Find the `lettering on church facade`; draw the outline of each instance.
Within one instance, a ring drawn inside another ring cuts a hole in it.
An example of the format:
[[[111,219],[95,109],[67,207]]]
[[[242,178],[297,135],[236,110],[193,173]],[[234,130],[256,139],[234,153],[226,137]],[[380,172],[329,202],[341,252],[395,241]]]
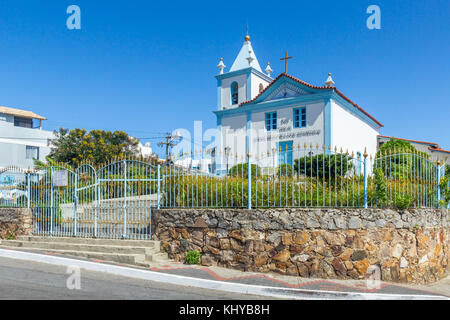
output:
[[[273,141],[291,139],[298,138],[315,136],[320,135],[321,131],[320,129],[315,129],[317,130],[309,130],[298,132],[294,132],[283,134],[273,134],[262,137],[259,136],[254,138],[253,141],[256,142]]]

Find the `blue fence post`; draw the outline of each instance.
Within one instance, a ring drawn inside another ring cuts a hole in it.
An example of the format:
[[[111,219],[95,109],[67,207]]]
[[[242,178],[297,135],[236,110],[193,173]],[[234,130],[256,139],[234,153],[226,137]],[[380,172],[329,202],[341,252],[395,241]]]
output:
[[[94,233],[94,237],[97,238],[98,230],[98,208],[99,206],[100,188],[98,179],[97,174],[97,173],[94,169],[95,185],[94,184],[95,192],[94,194],[95,198],[95,216]]]
[[[366,148],[365,149],[363,157],[364,155],[364,208],[368,208],[367,193],[368,195],[367,184],[367,156],[368,156]]]
[[[437,198],[438,206],[441,199],[440,181],[440,176],[441,176],[440,172],[441,168],[440,165],[440,161],[437,161]]]
[[[75,171],[74,175],[75,181],[75,185],[74,192],[75,190],[74,205],[74,229],[73,236],[76,237],[77,235],[77,228],[78,230],[77,221],[77,217],[78,199],[78,175]]]
[[[127,237],[127,164],[126,160],[123,160],[123,165],[124,165],[123,169],[124,179],[124,204],[123,202],[124,215],[123,220],[124,218],[123,235],[122,234],[123,239],[126,239]]]
[[[247,154],[248,172],[248,208],[249,210],[252,209],[252,194],[251,177],[251,157],[250,153]]]
[[[51,184],[51,190],[50,199],[51,201],[50,206],[51,204],[50,211],[51,215],[50,220],[50,235],[52,238],[53,234],[53,228],[54,214],[53,191],[53,165],[51,168],[50,180]]]
[[[161,180],[160,173],[160,166],[158,163],[157,168],[157,209],[160,209],[160,184]]]
[[[31,199],[31,183],[30,178],[31,180],[31,175],[30,170],[28,170],[26,175],[27,179],[27,208],[30,209]]]

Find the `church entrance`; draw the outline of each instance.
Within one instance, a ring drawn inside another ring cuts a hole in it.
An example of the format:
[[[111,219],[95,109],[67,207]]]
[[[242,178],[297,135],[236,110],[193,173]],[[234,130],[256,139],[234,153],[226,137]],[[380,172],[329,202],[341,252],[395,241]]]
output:
[[[293,142],[292,140],[290,141],[286,141],[278,142],[278,162],[280,165],[283,164],[288,164],[292,166],[293,164]]]

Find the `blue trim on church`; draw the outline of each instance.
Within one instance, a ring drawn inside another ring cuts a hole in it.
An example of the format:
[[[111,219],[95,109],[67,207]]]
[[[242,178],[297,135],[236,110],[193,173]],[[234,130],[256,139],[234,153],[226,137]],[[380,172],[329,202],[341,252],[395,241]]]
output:
[[[217,110],[220,110],[222,105],[222,81],[223,80],[219,79],[217,81]]]
[[[324,146],[327,148],[333,145],[332,142],[332,120],[331,122],[332,117],[332,113],[331,98],[328,98],[324,100]]]
[[[254,74],[265,80],[270,83],[274,80],[274,79],[261,72],[251,67],[243,69],[242,69],[217,75],[215,76],[217,80],[220,80],[240,75],[253,73]]]
[[[282,107],[301,104],[305,102],[322,102],[325,98],[329,98],[331,94],[330,92],[326,92],[319,94],[314,94],[302,96],[287,98],[263,102],[256,104],[246,104],[236,108],[229,109],[217,111],[213,111],[215,114],[224,116],[240,114],[244,113],[248,111],[262,111],[272,109],[275,107]]]
[[[251,73],[249,73],[247,74],[246,85],[246,100],[252,99],[251,98]]]
[[[241,114],[249,110],[256,111],[262,111],[272,109],[276,107],[296,106],[298,104],[320,102],[322,102],[327,99],[331,99],[338,103],[343,108],[353,114],[373,127],[374,129],[379,130],[380,126],[373,120],[364,113],[338,95],[335,91],[327,91],[325,92],[295,97],[280,99],[257,103],[249,103],[236,108],[223,110],[213,111],[216,115],[219,114],[223,116]]]

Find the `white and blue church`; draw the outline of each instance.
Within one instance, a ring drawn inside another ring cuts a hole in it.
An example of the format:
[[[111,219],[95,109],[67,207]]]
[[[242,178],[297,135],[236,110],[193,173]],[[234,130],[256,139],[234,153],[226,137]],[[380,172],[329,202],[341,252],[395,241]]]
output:
[[[292,164],[292,150],[306,146],[320,146],[321,150],[347,150],[359,158],[365,152],[374,155],[377,150],[377,138],[383,125],[367,112],[337,89],[330,73],[323,86],[315,86],[288,74],[286,70],[275,78],[271,77],[272,70],[269,62],[263,73],[251,44],[248,33],[241,48],[229,71],[225,71],[226,67],[222,58],[218,64],[219,72],[217,76],[217,108],[214,112],[217,118],[217,129],[216,146],[213,151],[213,171],[220,173],[226,172],[228,157],[242,158],[250,154],[262,167],[287,163]],[[272,155],[264,164],[264,155],[274,152],[278,154],[274,164]]]

